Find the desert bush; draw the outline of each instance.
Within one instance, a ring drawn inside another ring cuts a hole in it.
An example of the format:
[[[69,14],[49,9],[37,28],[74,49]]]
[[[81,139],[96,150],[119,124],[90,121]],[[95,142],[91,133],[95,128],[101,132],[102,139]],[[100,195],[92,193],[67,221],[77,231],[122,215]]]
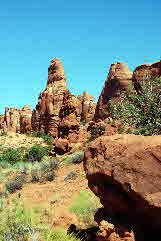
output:
[[[58,160],[56,159],[51,159],[47,160],[37,164],[36,166],[35,164],[31,170],[31,182],[36,182],[53,181],[55,179],[56,175],[55,176],[55,171],[58,167],[59,166],[58,164]]]
[[[81,151],[77,151],[67,156],[63,159],[63,161],[65,164],[69,164],[74,163],[74,164],[81,163],[83,161],[84,155],[84,151],[80,150]]]
[[[89,126],[88,129],[90,132],[92,137],[95,138],[96,138],[104,134],[105,130],[105,126],[103,125],[98,126],[92,125],[93,126]]]
[[[31,135],[31,136],[36,137],[42,138],[44,141],[45,142],[49,145],[51,145],[53,142],[54,138],[53,137],[42,132],[33,132]]]
[[[43,157],[48,155],[48,152],[50,149],[51,148],[47,146],[35,145],[31,147],[24,157],[24,161],[25,160],[32,162],[36,162],[35,161],[39,162],[41,161]]]
[[[91,135],[91,137],[85,142],[88,143],[89,143],[105,133],[105,131],[106,127],[103,125],[89,125],[89,128],[88,126],[87,131],[89,131]]]
[[[64,179],[65,182],[69,180],[75,180],[77,177],[77,173],[73,171],[72,171],[69,173],[68,174]]]
[[[94,215],[94,214],[99,207],[100,207],[100,203],[98,198],[90,191],[84,190],[82,190],[78,195],[73,197],[73,203],[69,208],[70,211],[77,215],[80,221],[81,222],[88,225],[92,223]]]
[[[130,133],[145,135],[156,135],[161,134],[161,78],[154,79],[149,79],[142,83],[142,92],[139,96],[135,91],[131,85],[128,90],[122,93],[122,99],[121,103],[116,103],[112,100],[110,100],[109,105],[109,110],[111,117],[115,120],[120,120],[126,125],[131,126],[131,130]]]
[[[17,162],[22,160],[23,158],[23,154],[24,152],[20,149],[8,148],[4,150],[3,150],[1,154],[0,155],[0,162],[5,162],[13,165],[14,164]]]
[[[20,202],[15,201],[12,203],[12,207],[7,207],[7,206],[3,204],[1,209],[0,212],[0,218],[1,222],[0,229],[0,240],[3,241],[24,241],[33,240],[38,241],[39,239],[39,231],[37,227],[37,224],[32,213],[25,209],[22,203]]]
[[[25,175],[19,175],[17,176],[16,176],[6,182],[5,185],[6,190],[10,193],[14,193],[15,192],[18,190],[22,189],[22,187],[25,182]]]

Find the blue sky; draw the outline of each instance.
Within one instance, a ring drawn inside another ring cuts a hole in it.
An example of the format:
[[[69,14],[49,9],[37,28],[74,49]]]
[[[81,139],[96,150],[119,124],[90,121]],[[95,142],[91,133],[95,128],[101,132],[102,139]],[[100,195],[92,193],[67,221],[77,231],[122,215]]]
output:
[[[18,0],[0,1],[0,113],[4,113],[4,106],[15,106],[21,109],[25,104],[29,104],[32,108],[36,105],[39,93],[45,88],[47,77],[47,69],[52,58],[57,57],[61,59],[66,73],[69,89],[75,94],[81,93],[85,90],[94,95],[97,99],[101,91],[111,63],[118,61],[122,61],[128,64],[132,71],[139,64],[146,62],[153,62],[159,60],[161,56],[161,0],[137,0],[133,1],[127,0],[120,1],[120,0],[111,1],[105,0],[83,0],[79,1],[73,0],[30,0],[26,1]]]

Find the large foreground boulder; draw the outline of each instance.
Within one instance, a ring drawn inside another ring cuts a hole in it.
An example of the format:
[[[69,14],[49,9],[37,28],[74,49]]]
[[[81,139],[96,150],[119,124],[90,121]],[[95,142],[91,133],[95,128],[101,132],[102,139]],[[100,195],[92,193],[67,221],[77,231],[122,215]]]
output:
[[[103,136],[98,138],[93,142],[89,146],[85,153],[84,166],[90,189],[99,197],[104,209],[105,214],[120,218],[124,222],[130,224],[138,230],[142,230],[143,234],[145,232],[159,233],[161,236],[161,136],[148,136],[122,135],[114,135],[112,136]]]

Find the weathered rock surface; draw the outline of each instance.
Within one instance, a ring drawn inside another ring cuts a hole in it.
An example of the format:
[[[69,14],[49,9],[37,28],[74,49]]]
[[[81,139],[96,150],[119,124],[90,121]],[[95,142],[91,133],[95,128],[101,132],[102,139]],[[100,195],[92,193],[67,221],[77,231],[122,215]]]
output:
[[[5,114],[0,116],[0,129],[2,129],[6,131],[11,131],[17,133],[21,132],[22,133],[27,133],[31,132],[31,120],[32,112],[29,106],[27,105],[26,104],[21,110],[14,107],[10,108],[6,107],[5,110]]]
[[[81,120],[87,122],[91,121],[93,119],[95,111],[96,105],[94,101],[94,97],[87,92],[85,91],[82,96],[82,101],[81,103],[82,107]]]
[[[161,75],[161,61],[157,61],[159,62],[151,63],[153,64],[147,63],[140,65],[134,70],[132,78],[133,83],[136,90],[139,95],[142,91],[142,87],[143,82],[147,81],[152,78],[160,77]]]
[[[85,154],[84,166],[88,181],[89,186],[94,193],[99,197],[107,215],[117,216],[120,219],[124,219],[124,222],[130,224],[137,229],[143,230],[143,235],[147,231],[161,235],[161,136],[148,136],[122,135],[115,135],[111,136],[103,136],[96,139],[88,148]]]
[[[87,121],[93,118],[95,106],[94,102],[94,98],[86,92],[84,94],[77,97],[72,94],[67,90],[66,83],[66,79],[64,69],[60,60],[56,58],[52,60],[50,65],[48,69],[48,79],[46,89],[40,94],[38,103],[32,115],[32,127],[33,131],[41,131],[53,136],[53,137],[67,139],[71,142],[77,142],[80,131],[80,121]],[[57,140],[55,144],[59,142],[57,142]]]
[[[99,227],[99,231],[97,232],[96,239],[98,241],[133,241],[135,240],[134,235],[134,233],[129,231],[129,230],[124,229],[120,226],[116,226],[111,223],[108,222],[103,220],[103,221],[100,222]]]
[[[111,98],[115,98],[116,100],[120,98],[120,92],[123,91],[128,88],[128,87],[132,80],[132,74],[127,66],[123,63],[118,62],[111,65],[108,76],[105,82],[105,84],[102,91],[96,106],[96,109],[94,119],[104,119],[108,117],[109,117],[108,108],[108,102]]]
[[[2,113],[0,116],[0,129],[4,129],[4,115]]]
[[[32,127],[34,131],[43,131],[53,136],[53,137],[57,137],[58,135],[58,127],[60,119],[59,115],[61,107],[62,107],[63,99],[65,91],[67,91],[66,84],[66,79],[63,66],[59,59],[56,58],[52,60],[50,65],[48,69],[48,79],[46,89],[40,94],[38,103],[35,110],[33,111],[32,122]]]
[[[32,114],[32,110],[31,110],[29,105],[25,105],[20,112],[20,133],[31,133],[32,129],[31,122]]]

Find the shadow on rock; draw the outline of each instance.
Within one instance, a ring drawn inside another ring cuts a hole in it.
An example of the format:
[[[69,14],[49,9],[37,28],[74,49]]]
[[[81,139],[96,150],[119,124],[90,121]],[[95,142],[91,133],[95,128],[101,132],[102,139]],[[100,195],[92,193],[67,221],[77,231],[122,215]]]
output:
[[[77,229],[76,225],[75,224],[71,224],[67,231],[68,234],[73,234],[82,241],[96,241],[96,234],[98,231],[99,230],[98,227],[90,227],[86,229]]]

